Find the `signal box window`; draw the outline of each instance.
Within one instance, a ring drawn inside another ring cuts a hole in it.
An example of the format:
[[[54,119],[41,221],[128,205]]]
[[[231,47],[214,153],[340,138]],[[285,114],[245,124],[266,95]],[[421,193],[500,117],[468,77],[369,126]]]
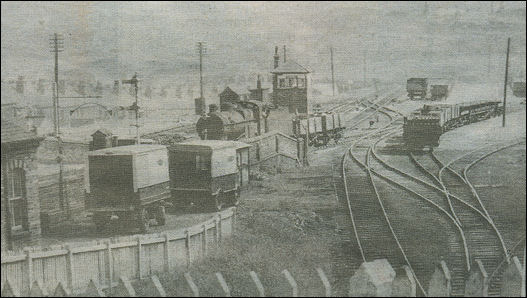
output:
[[[27,206],[25,190],[25,173],[23,169],[18,168],[13,170],[8,173],[8,180],[7,191],[9,202],[9,207],[11,226],[13,230],[27,230]]]

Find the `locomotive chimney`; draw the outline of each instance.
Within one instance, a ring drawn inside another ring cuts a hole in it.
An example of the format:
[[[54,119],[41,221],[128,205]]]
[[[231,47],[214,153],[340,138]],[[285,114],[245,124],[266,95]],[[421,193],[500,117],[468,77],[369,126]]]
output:
[[[278,46],[275,46],[274,62],[274,68],[276,69],[279,65],[279,59],[278,50]]]
[[[283,57],[284,55],[283,59],[284,57],[284,61],[282,62],[286,63],[286,47],[284,44],[283,49],[283,53],[284,51]]]

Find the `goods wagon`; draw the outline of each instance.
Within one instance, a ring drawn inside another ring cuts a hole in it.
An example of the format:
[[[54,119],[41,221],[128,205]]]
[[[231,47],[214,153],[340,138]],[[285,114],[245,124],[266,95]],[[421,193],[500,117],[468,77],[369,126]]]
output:
[[[457,104],[427,104],[404,118],[403,131],[403,138],[408,149],[413,150],[421,149],[427,146],[431,149],[438,146],[440,137],[443,133],[457,127],[484,120],[500,115],[503,111],[503,107],[499,101],[476,101]]]
[[[341,113],[318,113],[308,116],[297,116],[293,121],[293,133],[295,136],[309,139],[309,145],[313,146],[317,146],[327,145],[332,138],[337,143],[342,136],[342,132],[345,128],[342,123],[341,118]]]
[[[169,165],[172,199],[173,205],[210,207],[220,211],[224,205],[232,206],[237,204],[241,189],[249,183],[249,145],[241,142],[214,140],[197,140],[172,145],[169,149]]]
[[[165,225],[165,213],[166,199],[170,198],[168,167],[168,156],[166,147],[161,145],[131,145],[104,149],[88,152],[85,180],[86,194],[86,205],[87,211],[93,213],[93,219],[98,231],[120,219],[129,221],[142,232],[146,232],[149,225],[150,219],[155,219],[159,225]]]

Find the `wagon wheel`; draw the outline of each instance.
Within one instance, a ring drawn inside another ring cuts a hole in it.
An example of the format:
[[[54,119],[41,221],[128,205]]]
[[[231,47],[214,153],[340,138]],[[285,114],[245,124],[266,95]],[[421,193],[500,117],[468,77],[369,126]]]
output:
[[[149,225],[149,223],[148,212],[146,208],[142,208],[140,212],[138,217],[138,221],[139,229],[141,233],[146,233],[148,229]]]
[[[165,209],[165,207],[163,206],[157,206],[156,209],[155,216],[157,224],[161,226],[164,226],[166,222]]]

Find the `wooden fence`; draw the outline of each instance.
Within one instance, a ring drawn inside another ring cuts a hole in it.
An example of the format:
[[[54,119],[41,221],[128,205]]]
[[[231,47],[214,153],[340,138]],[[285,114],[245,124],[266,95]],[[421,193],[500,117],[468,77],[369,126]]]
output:
[[[235,209],[231,208],[217,214],[214,218],[184,230],[167,231],[161,234],[151,234],[128,237],[124,240],[114,241],[110,240],[98,241],[95,245],[65,246],[52,247],[48,250],[26,248],[22,253],[2,252],[1,265],[1,285],[3,289],[8,279],[10,286],[22,295],[27,295],[35,282],[41,284],[48,292],[52,292],[60,284],[73,293],[82,293],[88,285],[90,280],[94,280],[103,288],[112,286],[119,281],[121,277],[133,280],[165,272],[171,272],[175,270],[185,270],[195,261],[205,256],[209,250],[218,247],[222,240],[232,235],[235,216]]]
[[[253,165],[259,164],[273,158],[280,157],[284,157],[295,162],[298,165],[302,165],[306,156],[305,155],[303,140],[302,139],[298,140],[282,133],[277,131],[273,132],[269,132],[256,137],[245,139],[243,141],[253,146],[250,149],[250,164]]]
[[[301,274],[285,269],[280,272],[269,273],[261,275],[254,271],[239,272],[235,275],[229,274],[224,275],[220,272],[211,273],[191,272],[167,272],[161,275],[153,274],[147,278],[131,280],[122,275],[110,288],[101,288],[96,280],[91,280],[80,294],[86,297],[192,297],[229,297],[233,296],[252,297],[282,297],[305,297],[309,296],[320,297],[346,296],[355,297],[414,297],[424,295],[417,287],[416,280],[409,267],[393,268],[386,259],[380,259],[363,263],[349,279],[347,287],[335,287],[337,280],[329,279],[321,267],[308,269]],[[499,291],[489,294],[489,278],[481,262],[476,260],[480,265],[475,267],[467,276],[463,297],[525,297],[524,269],[517,256],[506,266]],[[428,284],[426,295],[436,297],[451,297],[453,293],[450,272],[446,263],[440,261]],[[73,296],[68,288],[59,282],[56,287],[50,291],[44,287],[40,281],[34,281],[28,296],[33,297],[51,296],[56,297]],[[20,294],[8,281],[2,288],[2,297],[20,296]]]

